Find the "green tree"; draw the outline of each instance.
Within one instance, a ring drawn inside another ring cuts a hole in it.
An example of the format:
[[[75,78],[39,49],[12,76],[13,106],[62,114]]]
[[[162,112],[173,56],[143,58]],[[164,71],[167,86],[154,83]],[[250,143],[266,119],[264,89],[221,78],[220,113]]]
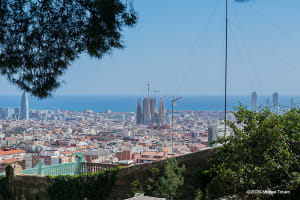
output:
[[[152,168],[148,170],[146,174],[146,180],[144,181],[138,179],[131,183],[131,194],[128,196],[131,196],[137,193],[143,193],[146,195],[152,195],[154,190],[156,190],[159,186],[159,182],[158,180],[160,176],[160,170],[157,168]]]
[[[261,109],[257,112],[247,110],[245,106],[240,106],[235,114],[236,122],[229,122],[230,125],[234,132],[234,136],[224,138],[220,138],[217,142],[223,145],[216,153],[210,162],[210,166],[209,170],[205,171],[211,178],[208,188],[209,193],[213,198],[231,194],[245,194],[247,190],[278,190],[291,191],[293,194],[278,196],[284,199],[293,198],[300,194],[300,110],[294,107],[279,114],[273,113],[269,108]]]
[[[137,193],[144,193],[142,186],[139,180],[136,180],[132,182],[131,185],[131,193],[128,194],[129,197],[135,195]]]
[[[8,78],[8,80],[19,87],[19,88],[39,97],[45,97],[50,95],[52,91],[58,87],[61,83],[60,77],[71,63],[82,53],[98,58],[102,58],[106,54],[111,53],[114,48],[123,48],[122,36],[121,33],[124,28],[133,26],[136,22],[136,15],[134,10],[132,4],[124,0],[0,0],[0,73]]]
[[[170,199],[171,199],[171,197],[175,198],[180,196],[181,195],[177,192],[179,187],[181,187],[184,183],[184,179],[183,174],[185,170],[185,166],[179,167],[177,162],[176,159],[171,159],[169,160],[168,160],[166,166],[165,164],[164,172],[163,176],[159,178],[159,184],[157,188],[152,192],[153,196],[160,197],[164,197]]]
[[[184,179],[183,174],[185,170],[185,166],[183,165],[179,167],[176,159],[169,159],[166,164],[163,170],[159,170],[158,168],[152,168],[148,171],[144,180],[136,180],[131,184],[132,188],[132,196],[136,193],[145,193],[146,196],[163,197],[170,199],[172,194],[173,199],[180,199],[181,195],[178,190],[184,183]]]
[[[149,170],[149,174],[150,176],[146,179],[145,183],[145,187],[144,190],[146,194],[150,194],[151,195],[155,189],[156,190],[159,186],[159,182],[157,180],[160,176],[160,170],[157,168],[153,168]]]
[[[196,191],[195,200],[202,200],[203,198],[203,194],[201,190],[202,189],[197,189]]]

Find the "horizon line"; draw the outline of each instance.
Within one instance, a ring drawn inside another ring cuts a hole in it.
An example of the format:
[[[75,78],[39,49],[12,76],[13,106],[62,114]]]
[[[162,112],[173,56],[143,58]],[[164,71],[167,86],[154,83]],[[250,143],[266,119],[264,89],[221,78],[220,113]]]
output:
[[[41,99],[41,100],[57,96],[147,96],[147,94],[140,94],[136,93],[138,94],[54,94],[48,97],[44,98]],[[171,94],[165,93],[167,94],[149,95],[152,96],[222,96],[225,94]],[[300,94],[281,94],[277,92],[279,95],[280,96],[295,96],[295,97],[299,96],[300,98]],[[248,94],[232,94],[226,96],[251,96],[252,93]],[[21,93],[19,94],[0,94],[0,96],[20,96],[23,94]],[[271,94],[258,94],[258,96],[272,96],[273,94],[273,93]],[[34,96],[29,94],[29,97],[34,98],[39,98]]]

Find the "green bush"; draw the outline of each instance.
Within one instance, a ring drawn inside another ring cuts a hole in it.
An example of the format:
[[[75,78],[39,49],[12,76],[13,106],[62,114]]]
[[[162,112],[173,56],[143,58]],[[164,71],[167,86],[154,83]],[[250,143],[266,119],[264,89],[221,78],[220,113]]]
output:
[[[276,190],[290,191],[291,195],[284,195],[266,196],[263,198],[268,198],[289,199],[297,199],[300,195],[300,110],[295,107],[280,113],[274,113],[268,108],[261,109],[257,112],[247,110],[246,107],[240,106],[235,114],[236,119],[236,123],[230,122],[229,123],[234,132],[234,136],[223,138],[219,138],[217,142],[223,145],[212,158],[210,162],[210,168],[203,172],[211,178],[208,187],[209,194],[214,198],[232,194],[245,194],[247,190],[267,190],[278,191]]]
[[[6,177],[7,176],[0,176],[0,199],[3,199],[8,200],[12,199],[12,194],[9,189],[9,186],[8,181]]]
[[[48,177],[48,183],[49,183],[47,191],[50,200],[85,200],[83,199],[92,200],[105,200],[108,196],[111,191],[116,179],[117,174],[120,168],[115,168],[113,169],[109,169],[102,172],[95,173],[91,174],[85,174],[74,176],[70,176],[68,175],[64,176]]]

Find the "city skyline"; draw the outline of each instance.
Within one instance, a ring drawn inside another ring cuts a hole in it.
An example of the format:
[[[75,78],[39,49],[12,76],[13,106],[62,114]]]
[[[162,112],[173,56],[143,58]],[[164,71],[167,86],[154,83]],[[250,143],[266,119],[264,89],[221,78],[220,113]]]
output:
[[[0,105],[0,119],[13,120],[26,120],[30,119],[30,115],[32,115],[32,110],[29,109],[29,104],[28,97],[26,93],[27,92],[23,92],[21,96],[21,100],[19,105],[18,106],[6,107],[2,107],[4,106]]]
[[[41,100],[28,96],[31,110],[53,110],[58,109],[74,111],[92,110],[96,112],[105,112],[108,110],[115,112],[136,112],[137,108],[137,99],[139,98],[142,100],[146,95],[121,95],[81,96],[58,95],[45,99]],[[184,100],[177,103],[175,110],[193,110],[197,111],[199,110],[224,111],[224,97],[220,95],[216,96],[186,95],[182,95]],[[243,96],[228,96],[228,109],[233,110],[241,104],[246,106],[251,110],[251,94]],[[16,96],[6,96],[0,95],[0,107],[13,108],[20,106],[20,95]],[[288,96],[280,95],[280,105],[289,107],[291,104],[298,105],[300,104],[300,96]],[[267,96],[258,94],[257,106],[265,106],[269,103],[273,104],[272,98],[272,94]],[[159,99],[159,96],[163,97],[165,111],[171,109],[171,103],[172,95],[160,95],[156,97]]]

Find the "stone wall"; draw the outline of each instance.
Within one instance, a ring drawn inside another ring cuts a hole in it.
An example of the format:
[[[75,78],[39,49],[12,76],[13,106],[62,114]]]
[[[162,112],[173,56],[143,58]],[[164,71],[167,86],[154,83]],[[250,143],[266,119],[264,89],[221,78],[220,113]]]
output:
[[[138,179],[143,179],[147,171],[152,168],[156,168],[163,169],[165,164],[167,160],[161,160],[159,161],[137,165],[121,169],[118,174],[117,180],[109,197],[109,200],[122,200],[128,198],[128,195],[131,190],[131,183]],[[213,148],[206,148],[198,152],[188,154],[180,156],[176,158],[179,165],[184,164],[186,168],[185,176],[192,176],[195,172],[200,166],[206,166],[210,157],[215,153],[217,147]]]
[[[111,200],[122,200],[127,198],[131,190],[131,183],[137,179],[137,178],[141,179],[145,178],[145,175],[148,170],[152,168],[156,168],[163,169],[165,164],[167,160],[162,160],[149,163],[136,165],[129,167],[121,168],[118,174],[117,180],[108,199]],[[15,196],[15,199],[20,200],[26,199],[29,200],[42,200],[46,199],[47,179],[45,176],[19,175],[15,173],[12,184],[12,189]],[[186,172],[185,176],[192,176],[198,168],[202,166],[206,166],[210,157],[214,154],[217,148],[206,148],[201,151],[180,156],[176,158],[179,165],[184,164],[186,168]]]
[[[18,175],[14,177],[14,184],[13,193],[15,194],[15,198],[18,200],[41,200],[46,199],[47,179],[45,176],[35,175]]]

